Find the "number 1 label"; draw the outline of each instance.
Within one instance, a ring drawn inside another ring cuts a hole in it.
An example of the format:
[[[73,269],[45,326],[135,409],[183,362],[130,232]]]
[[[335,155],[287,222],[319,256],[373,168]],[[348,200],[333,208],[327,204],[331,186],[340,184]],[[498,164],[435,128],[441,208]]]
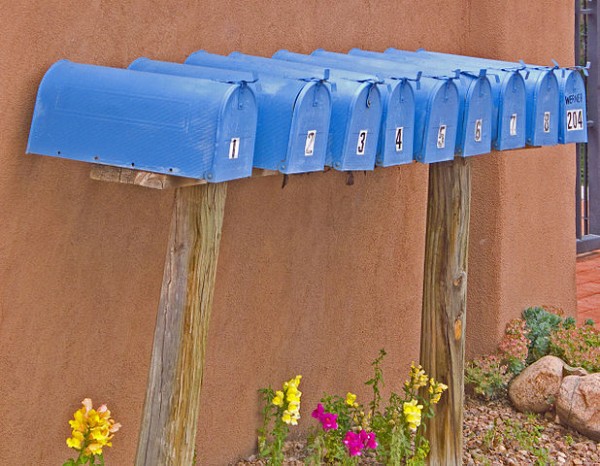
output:
[[[240,138],[232,138],[230,142],[229,151],[229,156],[228,154],[229,159],[238,159],[239,155],[239,152]]]
[[[359,155],[364,155],[366,146],[366,143],[368,131],[366,130],[361,130],[359,134],[358,139],[356,154]]]
[[[396,152],[401,152],[403,148],[403,127],[400,127],[396,128],[396,135],[395,142]]]
[[[307,133],[305,145],[305,151],[304,155],[307,156],[312,156],[314,153],[314,149],[317,130],[309,130]]]

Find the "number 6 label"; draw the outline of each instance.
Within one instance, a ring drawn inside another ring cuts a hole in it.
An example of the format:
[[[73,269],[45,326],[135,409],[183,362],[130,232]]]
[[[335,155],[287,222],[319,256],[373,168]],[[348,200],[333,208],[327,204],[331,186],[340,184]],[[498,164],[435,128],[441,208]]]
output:
[[[477,142],[481,142],[482,140],[482,125],[483,121],[482,119],[478,119],[475,123],[474,141]]]
[[[366,146],[366,143],[368,131],[366,130],[361,130],[358,137],[357,147],[356,154],[359,155],[364,155]]]

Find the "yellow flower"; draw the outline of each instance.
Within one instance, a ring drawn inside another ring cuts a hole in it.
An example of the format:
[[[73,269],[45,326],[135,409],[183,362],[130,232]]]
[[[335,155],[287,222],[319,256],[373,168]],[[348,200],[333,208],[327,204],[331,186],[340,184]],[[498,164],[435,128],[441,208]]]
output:
[[[82,433],[78,431],[73,431],[72,433],[72,437],[68,438],[67,438],[66,442],[69,448],[72,448],[76,450],[81,450],[84,437],[83,433]]]
[[[350,392],[348,392],[346,396],[346,398],[345,403],[350,406],[356,406],[356,401],[357,395]]]
[[[272,404],[276,406],[282,407],[284,403],[284,396],[283,392],[278,390],[278,391],[275,392],[275,396],[272,401]]]
[[[428,391],[430,395],[430,402],[433,404],[437,404],[440,400],[443,392],[448,389],[448,386],[442,383],[434,381],[436,380],[431,377]]]
[[[284,383],[283,387],[285,391],[286,390],[290,387],[298,388],[300,381],[302,377],[301,375],[297,375],[296,377]]]
[[[414,399],[409,402],[403,402],[403,411],[405,418],[410,430],[415,431],[420,426],[421,422],[421,412],[424,406],[416,404],[418,403],[416,399]]]
[[[76,411],[69,423],[72,429],[72,436],[67,439],[67,445],[71,448],[81,451],[81,449],[86,456],[101,455],[103,446],[112,446],[111,440],[116,432],[120,429],[121,425],[110,418],[110,412],[105,405],[101,405],[97,411],[93,409],[91,399],[87,398],[82,401],[83,407]]]
[[[285,410],[282,416],[282,418],[283,422],[289,425],[294,425],[294,426],[298,425],[298,419],[300,419],[300,417],[299,413],[295,412],[291,412],[287,410]]]
[[[416,390],[427,385],[428,377],[421,365],[414,366],[414,362],[411,363],[410,376],[410,380],[405,382],[405,386],[410,390]]]

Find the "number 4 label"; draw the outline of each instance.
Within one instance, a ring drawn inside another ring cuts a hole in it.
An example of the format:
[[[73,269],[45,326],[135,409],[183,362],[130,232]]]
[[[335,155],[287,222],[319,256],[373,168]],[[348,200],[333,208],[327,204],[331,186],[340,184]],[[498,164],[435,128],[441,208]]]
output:
[[[584,126],[583,115],[583,109],[575,109],[573,110],[567,110],[567,131],[583,130]]]
[[[359,155],[364,155],[366,146],[366,143],[368,131],[366,130],[361,130],[359,133],[356,154]]]
[[[239,155],[239,152],[240,138],[232,138],[230,142],[229,150],[229,154],[228,155],[229,159],[238,159]]]
[[[395,142],[396,152],[401,152],[403,148],[403,127],[400,127],[396,128],[396,133]]]

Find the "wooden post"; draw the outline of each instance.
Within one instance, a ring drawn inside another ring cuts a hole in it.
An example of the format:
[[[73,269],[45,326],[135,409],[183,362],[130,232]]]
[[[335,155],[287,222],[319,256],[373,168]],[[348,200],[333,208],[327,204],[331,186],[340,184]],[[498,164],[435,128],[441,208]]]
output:
[[[226,183],[177,188],[176,194],[155,333],[149,377],[136,459],[136,466],[176,466],[193,464],[205,352],[212,302],[227,187]]]
[[[449,388],[437,406],[435,417],[428,422],[426,433],[431,445],[429,464],[444,466],[462,464],[463,441],[462,436],[463,420],[465,327],[471,180],[469,159],[458,157],[454,161],[432,164],[429,168],[429,182],[422,317],[421,344],[421,361],[425,371],[437,380],[447,384]]]

